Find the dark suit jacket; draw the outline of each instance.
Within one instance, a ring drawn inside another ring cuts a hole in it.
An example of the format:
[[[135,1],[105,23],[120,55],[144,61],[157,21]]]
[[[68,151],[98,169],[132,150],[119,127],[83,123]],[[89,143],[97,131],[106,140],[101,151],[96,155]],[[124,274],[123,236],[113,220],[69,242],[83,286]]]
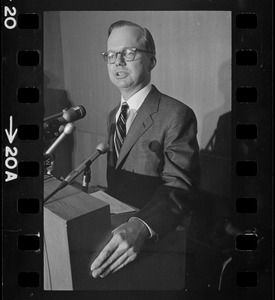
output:
[[[108,190],[109,194],[124,202],[141,209],[136,216],[143,220],[160,236],[166,234],[180,224],[184,216],[190,215],[196,197],[195,188],[199,179],[199,149],[196,137],[197,131],[197,124],[195,115],[191,109],[181,102],[159,92],[153,85],[152,89],[141,106],[128,132],[117,161],[116,157],[113,139],[115,128],[115,116],[119,106],[110,113],[108,119],[108,141],[110,148],[108,155],[107,174]]]

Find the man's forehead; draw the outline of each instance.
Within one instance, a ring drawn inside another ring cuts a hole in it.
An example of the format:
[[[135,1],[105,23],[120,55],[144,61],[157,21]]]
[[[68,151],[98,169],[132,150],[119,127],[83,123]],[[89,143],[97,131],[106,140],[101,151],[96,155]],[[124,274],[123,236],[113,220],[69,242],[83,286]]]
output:
[[[135,26],[122,26],[124,27],[115,28],[111,33],[108,39],[107,43],[108,49],[110,48],[135,47],[140,47],[142,44],[143,38],[142,40],[143,35],[141,29]]]

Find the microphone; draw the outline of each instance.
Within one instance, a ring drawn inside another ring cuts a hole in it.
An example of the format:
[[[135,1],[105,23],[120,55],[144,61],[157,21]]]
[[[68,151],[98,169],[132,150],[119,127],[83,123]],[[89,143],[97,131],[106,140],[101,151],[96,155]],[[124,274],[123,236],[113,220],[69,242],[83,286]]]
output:
[[[65,127],[63,132],[62,133],[49,148],[45,153],[47,155],[51,154],[61,142],[67,135],[69,135],[74,132],[75,128],[74,124],[71,123],[67,123]]]
[[[53,169],[54,160],[54,156],[52,153],[56,148],[62,141],[66,136],[74,132],[75,128],[74,124],[70,123],[68,123],[64,128],[63,132],[62,133],[48,149],[44,154],[44,171],[46,171],[48,175]]]
[[[66,181],[68,185],[68,183],[69,183],[76,177],[85,170],[86,167],[91,165],[93,162],[93,161],[99,157],[99,155],[107,153],[109,150],[109,145],[105,143],[101,143],[96,147],[96,151],[79,165],[79,166],[66,177],[64,181]]]
[[[72,118],[76,115],[83,115],[83,116],[79,118],[81,118],[85,117],[86,113],[86,111],[84,107],[80,105],[78,106],[72,107],[68,109],[66,108],[61,112],[48,117],[44,118],[44,122],[50,121],[51,120],[62,116],[63,118],[67,120],[67,122],[72,122],[78,120],[78,119],[73,120],[69,119]]]
[[[66,186],[80,174],[88,167],[102,154],[104,154],[108,152],[109,150],[109,145],[106,143],[101,143],[96,147],[96,151],[90,156],[86,159],[74,170],[65,178],[55,190],[44,199],[44,203],[45,202],[51,197]]]
[[[84,107],[80,105],[80,106],[71,107],[71,108],[63,110],[63,112],[54,115],[44,119],[44,130],[46,133],[53,132],[58,132],[59,127],[68,123],[76,121],[85,117],[86,115],[86,111]]]

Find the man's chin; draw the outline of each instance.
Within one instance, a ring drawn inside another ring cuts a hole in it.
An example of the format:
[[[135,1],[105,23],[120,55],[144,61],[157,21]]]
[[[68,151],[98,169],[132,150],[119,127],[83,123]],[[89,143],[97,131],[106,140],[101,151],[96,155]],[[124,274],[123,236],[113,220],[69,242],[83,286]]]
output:
[[[124,89],[122,90],[126,89],[126,90],[130,88],[132,86],[124,79],[115,79],[117,80],[113,81],[114,82],[112,83],[120,89]]]

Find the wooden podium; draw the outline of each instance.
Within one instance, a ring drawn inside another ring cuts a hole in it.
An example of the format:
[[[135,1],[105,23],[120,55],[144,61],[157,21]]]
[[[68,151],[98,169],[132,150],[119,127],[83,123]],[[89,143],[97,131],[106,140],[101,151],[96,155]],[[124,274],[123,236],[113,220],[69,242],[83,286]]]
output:
[[[92,262],[111,237],[111,230],[129,219],[133,213],[110,215],[110,208],[106,203],[75,188],[68,186],[47,201],[44,207],[44,290],[182,290],[185,286],[186,229],[180,226],[173,232],[156,242],[148,239],[136,260],[115,273],[109,275],[105,278],[92,278],[90,271],[90,266]],[[51,193],[61,182],[52,177],[44,180],[44,197]]]
[[[110,212],[109,205],[78,190],[69,185],[47,201],[44,207],[44,288],[52,290],[70,290],[83,289],[89,285],[90,275],[89,267],[91,263],[110,238],[111,225],[110,220]],[[54,178],[50,178],[44,181],[44,198],[54,190],[61,182]]]

